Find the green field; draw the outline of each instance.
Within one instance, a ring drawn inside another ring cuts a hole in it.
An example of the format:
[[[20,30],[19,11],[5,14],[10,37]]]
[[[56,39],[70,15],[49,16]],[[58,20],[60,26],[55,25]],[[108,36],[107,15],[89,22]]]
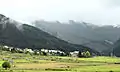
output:
[[[0,72],[120,72],[120,58],[114,57],[106,57],[100,56],[102,57],[85,58],[80,58],[68,57],[52,56],[42,56],[36,55],[30,56],[29,54],[25,54],[13,53],[3,52],[2,56],[1,54],[0,57]],[[6,60],[3,60],[4,58],[10,60],[14,61],[13,62],[12,66],[13,64],[14,66],[13,65],[10,69],[6,70],[5,70],[1,67],[2,63]]]

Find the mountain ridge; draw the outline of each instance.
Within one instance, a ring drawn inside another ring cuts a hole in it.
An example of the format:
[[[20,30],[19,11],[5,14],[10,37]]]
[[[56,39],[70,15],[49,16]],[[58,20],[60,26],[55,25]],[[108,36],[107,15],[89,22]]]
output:
[[[55,36],[59,38],[69,42],[71,43],[84,45],[91,48],[96,50],[100,52],[105,52],[103,51],[111,50],[113,48],[113,44],[120,38],[120,35],[119,30],[120,32],[119,24],[118,26],[110,25],[106,25],[100,26],[88,23],[83,22],[79,23],[81,22],[76,22],[72,20],[69,21],[69,23],[64,24],[66,23],[55,22],[51,22],[45,21],[37,20],[31,23],[34,23],[32,24],[39,28],[49,33],[50,34]]]
[[[45,32],[40,29],[30,25],[26,24],[22,24],[4,16],[5,15],[0,15],[0,43],[6,45],[16,47],[23,48],[27,48],[25,47],[33,49],[39,49],[43,48],[48,49],[55,49],[55,50],[57,49],[63,51],[68,52],[72,51],[77,50],[81,51],[86,49],[90,51],[91,52],[98,53],[98,52],[89,48],[85,46],[74,44],[69,43],[65,41],[55,37],[56,36],[53,36]]]

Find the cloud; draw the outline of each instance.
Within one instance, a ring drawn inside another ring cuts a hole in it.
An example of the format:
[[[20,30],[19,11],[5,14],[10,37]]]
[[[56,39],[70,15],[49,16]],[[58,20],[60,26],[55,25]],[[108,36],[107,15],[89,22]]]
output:
[[[108,0],[108,3],[112,6],[120,6],[120,0]]]
[[[0,13],[5,14],[7,16],[19,21],[24,22],[28,22],[32,21],[36,19],[43,19],[51,21],[57,20],[62,21],[66,21],[70,19],[78,21],[84,21],[96,24],[120,24],[120,21],[117,19],[120,19],[120,13],[119,15],[120,9],[120,0],[0,0]]]

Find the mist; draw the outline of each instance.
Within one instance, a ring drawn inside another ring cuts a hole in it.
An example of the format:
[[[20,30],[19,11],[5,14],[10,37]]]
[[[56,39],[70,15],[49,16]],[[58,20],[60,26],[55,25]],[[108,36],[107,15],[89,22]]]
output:
[[[81,22],[83,21],[86,22],[98,25],[113,25],[120,24],[120,1],[118,0],[8,0],[0,0],[1,1],[0,8],[1,9],[0,13],[11,18],[15,20],[24,23],[28,23],[29,25],[32,21],[36,20],[40,20],[43,19],[49,21],[57,21],[55,20],[62,22],[67,22],[69,20],[73,20]]]

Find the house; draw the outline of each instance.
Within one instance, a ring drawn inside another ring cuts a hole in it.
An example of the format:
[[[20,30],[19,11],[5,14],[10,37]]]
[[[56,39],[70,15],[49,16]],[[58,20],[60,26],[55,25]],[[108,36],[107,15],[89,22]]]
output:
[[[33,53],[35,52],[31,49],[25,48],[24,51],[24,53],[29,52],[29,53]]]
[[[75,52],[70,52],[70,56],[74,57],[78,57],[78,55],[79,51],[73,51]]]

